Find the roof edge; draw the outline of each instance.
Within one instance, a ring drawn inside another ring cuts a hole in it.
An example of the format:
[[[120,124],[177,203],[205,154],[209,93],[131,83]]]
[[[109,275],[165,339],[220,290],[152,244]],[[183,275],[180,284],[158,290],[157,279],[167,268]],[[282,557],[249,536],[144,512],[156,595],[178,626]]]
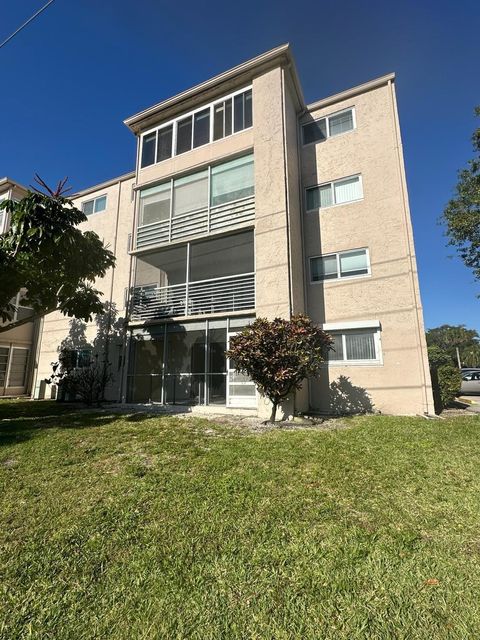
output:
[[[31,190],[27,187],[26,187],[20,183],[12,179],[7,176],[0,178],[0,187],[5,186],[3,185],[14,187],[18,187],[23,190],[27,191]]]
[[[174,107],[189,99],[196,94],[209,90],[222,83],[233,79],[237,76],[251,71],[266,64],[271,64],[274,60],[283,58],[292,66],[295,84],[298,92],[299,90],[299,100],[303,100],[303,98],[298,80],[295,76],[296,74],[295,67],[289,43],[285,43],[246,61],[205,81],[133,115],[124,120],[124,124],[128,127],[136,134],[140,128],[139,124],[144,120],[155,116],[170,108]]]
[[[395,73],[392,72],[356,86],[333,95],[319,100],[313,103],[307,105],[306,109],[309,111],[317,109],[355,96],[361,93],[364,93],[384,85],[391,81],[394,81],[395,77]]]
[[[91,186],[77,192],[69,196],[68,195],[69,199],[73,199],[78,198],[93,192],[106,188],[115,184],[135,177],[136,174],[135,171],[131,171],[131,172],[124,174],[103,182]]]

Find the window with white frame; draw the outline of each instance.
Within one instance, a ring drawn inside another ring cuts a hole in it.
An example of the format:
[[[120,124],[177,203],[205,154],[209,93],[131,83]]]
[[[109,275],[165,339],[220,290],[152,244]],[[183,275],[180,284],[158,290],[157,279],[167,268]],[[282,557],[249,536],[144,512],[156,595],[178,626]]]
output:
[[[328,327],[323,329],[333,338],[333,349],[329,351],[328,358],[330,364],[382,364],[380,336],[380,326],[329,330]]]
[[[180,178],[174,179],[151,188],[140,190],[139,227],[158,222],[164,221],[196,211],[236,201],[254,195],[253,153]]]
[[[312,283],[328,280],[330,280],[359,277],[370,274],[370,265],[368,249],[357,249],[310,258],[310,278]]]
[[[14,347],[0,346],[0,387],[8,388],[20,388],[25,386],[29,356],[29,349],[22,347]]]
[[[355,128],[355,118],[354,109],[350,108],[315,121],[302,125],[303,144],[306,145],[323,141],[327,139],[352,130]]]
[[[313,187],[307,188],[306,193],[306,207],[307,211],[315,211],[321,208],[352,202],[363,198],[363,189],[361,175],[357,175]]]
[[[87,201],[82,203],[82,210],[85,215],[90,215],[94,213],[98,213],[103,211],[106,209],[107,195],[103,195]]]
[[[252,88],[247,88],[222,98],[163,125],[152,131],[143,134],[141,141],[141,167],[143,168],[183,153],[251,127],[253,122],[252,97]]]

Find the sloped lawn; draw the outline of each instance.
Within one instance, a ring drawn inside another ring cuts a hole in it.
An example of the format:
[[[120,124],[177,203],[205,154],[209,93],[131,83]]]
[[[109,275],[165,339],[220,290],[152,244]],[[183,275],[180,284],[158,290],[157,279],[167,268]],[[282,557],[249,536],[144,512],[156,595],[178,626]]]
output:
[[[413,418],[361,417],[344,421],[342,428],[326,430],[277,430],[261,433],[191,418],[82,412],[53,403],[0,402],[0,638],[55,640],[217,639],[310,640],[480,638],[480,416],[432,422]]]

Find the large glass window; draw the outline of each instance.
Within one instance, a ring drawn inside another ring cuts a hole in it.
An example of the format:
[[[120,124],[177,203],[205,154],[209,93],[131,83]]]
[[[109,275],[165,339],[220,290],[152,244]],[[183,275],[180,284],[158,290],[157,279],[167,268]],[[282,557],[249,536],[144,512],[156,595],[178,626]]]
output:
[[[210,191],[210,207],[236,201],[254,194],[254,176],[253,153],[213,167],[210,172],[205,170],[140,191],[139,227],[162,221],[169,221],[171,212],[174,218],[191,212],[209,209],[208,195]],[[171,204],[171,191],[173,187],[173,208]]]
[[[253,195],[254,191],[254,174],[253,155],[248,155],[223,164],[212,167],[211,205],[214,206],[230,202]]]
[[[176,119],[172,122],[142,136],[141,164],[142,168],[167,159],[172,156],[172,142],[175,131],[176,137],[176,143],[175,154],[181,154],[208,143],[236,133],[252,126],[253,122],[252,95],[252,89],[247,89],[233,94],[210,104],[199,110]],[[213,127],[209,126],[213,119]]]
[[[168,220],[170,216],[171,183],[167,183],[152,188],[140,191],[140,226],[146,225],[161,221]]]
[[[194,211],[208,207],[208,171],[204,171],[175,180],[174,185],[174,198],[173,217]]]
[[[179,324],[156,325],[149,336],[132,337],[129,362],[127,400],[134,402],[162,402],[168,404],[227,404],[227,377],[229,376],[230,393],[234,396],[255,396],[255,387],[248,379],[232,370],[227,371],[226,351],[227,347],[227,326],[234,321],[225,319]],[[236,318],[242,323],[249,322],[244,318]],[[239,398],[241,402],[235,402],[235,406],[245,406]],[[247,398],[248,406],[252,406],[251,398]]]
[[[306,189],[306,205],[307,211],[313,211],[322,208],[338,204],[342,204],[358,200],[363,197],[363,191],[361,177],[357,175],[317,186]]]

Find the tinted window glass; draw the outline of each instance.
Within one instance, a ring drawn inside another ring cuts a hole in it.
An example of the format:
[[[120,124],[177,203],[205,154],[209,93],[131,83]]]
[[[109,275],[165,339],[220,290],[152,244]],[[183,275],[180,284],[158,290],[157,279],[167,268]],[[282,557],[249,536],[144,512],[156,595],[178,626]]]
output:
[[[303,126],[303,143],[306,144],[325,140],[327,136],[326,123],[326,119],[320,120]]]
[[[147,135],[143,137],[142,148],[142,153],[141,166],[144,167],[151,165],[155,162],[156,131],[154,133]]]
[[[192,147],[192,117],[190,116],[185,119],[178,122],[177,127],[177,146],[176,153],[180,154],[190,150]]]
[[[157,162],[170,158],[172,154],[172,142],[173,124],[158,131],[158,141],[157,158]]]
[[[196,147],[209,143],[210,131],[210,109],[206,109],[194,115],[194,133],[193,146]]]

